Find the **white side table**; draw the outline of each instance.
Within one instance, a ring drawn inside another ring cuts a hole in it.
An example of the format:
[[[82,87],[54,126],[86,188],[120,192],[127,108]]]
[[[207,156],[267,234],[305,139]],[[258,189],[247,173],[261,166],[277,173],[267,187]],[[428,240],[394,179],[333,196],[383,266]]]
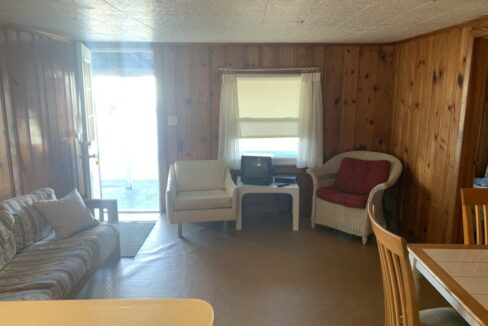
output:
[[[252,193],[255,194],[259,193],[276,194],[288,194],[292,197],[293,231],[299,231],[299,184],[291,184],[287,186],[282,187],[278,187],[274,182],[270,185],[250,185],[242,183],[240,177],[237,180],[238,202],[238,213],[236,223],[236,230],[242,230],[242,199],[244,195]]]

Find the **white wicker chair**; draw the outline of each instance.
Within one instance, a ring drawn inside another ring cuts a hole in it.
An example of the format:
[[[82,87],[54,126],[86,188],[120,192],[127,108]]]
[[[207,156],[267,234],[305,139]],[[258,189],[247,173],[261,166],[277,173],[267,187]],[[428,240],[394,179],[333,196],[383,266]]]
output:
[[[376,213],[382,225],[386,225],[383,215],[382,202],[383,192],[388,188],[395,184],[402,171],[402,164],[397,158],[391,155],[383,153],[367,151],[352,151],[339,154],[333,157],[322,166],[317,168],[307,170],[307,173],[312,177],[313,181],[312,228],[317,224],[324,225],[347,233],[361,237],[364,245],[367,243],[368,236],[373,233],[366,209],[348,207],[338,204],[329,202],[317,197],[317,189],[333,185],[343,158],[347,157],[365,160],[388,160],[391,164],[390,172],[388,180],[384,183],[379,184],[372,189],[369,195],[367,203],[373,203],[376,208]]]

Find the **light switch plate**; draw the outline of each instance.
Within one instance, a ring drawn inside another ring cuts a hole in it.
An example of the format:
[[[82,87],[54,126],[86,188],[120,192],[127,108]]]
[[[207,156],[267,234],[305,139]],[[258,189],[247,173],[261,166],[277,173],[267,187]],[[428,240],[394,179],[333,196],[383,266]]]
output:
[[[172,115],[170,116],[168,116],[168,126],[177,126],[178,120],[178,116]]]

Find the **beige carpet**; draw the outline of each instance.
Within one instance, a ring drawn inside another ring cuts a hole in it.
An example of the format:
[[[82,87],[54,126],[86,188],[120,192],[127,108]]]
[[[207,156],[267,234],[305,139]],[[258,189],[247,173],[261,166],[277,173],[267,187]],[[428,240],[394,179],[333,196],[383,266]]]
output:
[[[375,242],[371,241],[367,246],[363,246],[359,238],[345,235],[323,227],[310,228],[310,219],[302,219],[300,232],[291,232],[291,217],[257,217],[244,219],[243,231],[224,234],[220,223],[185,225],[183,231],[185,239],[178,239],[176,225],[169,225],[164,218],[158,222],[135,259],[123,259],[115,266],[110,266],[98,271],[81,292],[78,298],[153,298],[180,297],[201,298],[211,303],[214,308],[217,326],[250,325],[383,325],[383,299],[380,270]],[[421,307],[432,307],[442,302],[429,285],[424,283],[421,290]]]

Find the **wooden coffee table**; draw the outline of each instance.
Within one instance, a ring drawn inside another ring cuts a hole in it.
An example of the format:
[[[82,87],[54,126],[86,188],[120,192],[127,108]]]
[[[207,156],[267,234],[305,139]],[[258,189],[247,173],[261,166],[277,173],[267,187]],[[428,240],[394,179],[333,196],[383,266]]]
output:
[[[0,325],[5,326],[21,325],[26,326],[59,326],[63,325],[76,326],[105,326],[109,325],[128,326],[136,326],[140,325],[149,326],[157,325],[174,326],[178,325],[207,326],[213,325],[214,319],[214,312],[210,304],[202,300],[192,299],[158,299],[154,300],[68,300],[0,302]]]

